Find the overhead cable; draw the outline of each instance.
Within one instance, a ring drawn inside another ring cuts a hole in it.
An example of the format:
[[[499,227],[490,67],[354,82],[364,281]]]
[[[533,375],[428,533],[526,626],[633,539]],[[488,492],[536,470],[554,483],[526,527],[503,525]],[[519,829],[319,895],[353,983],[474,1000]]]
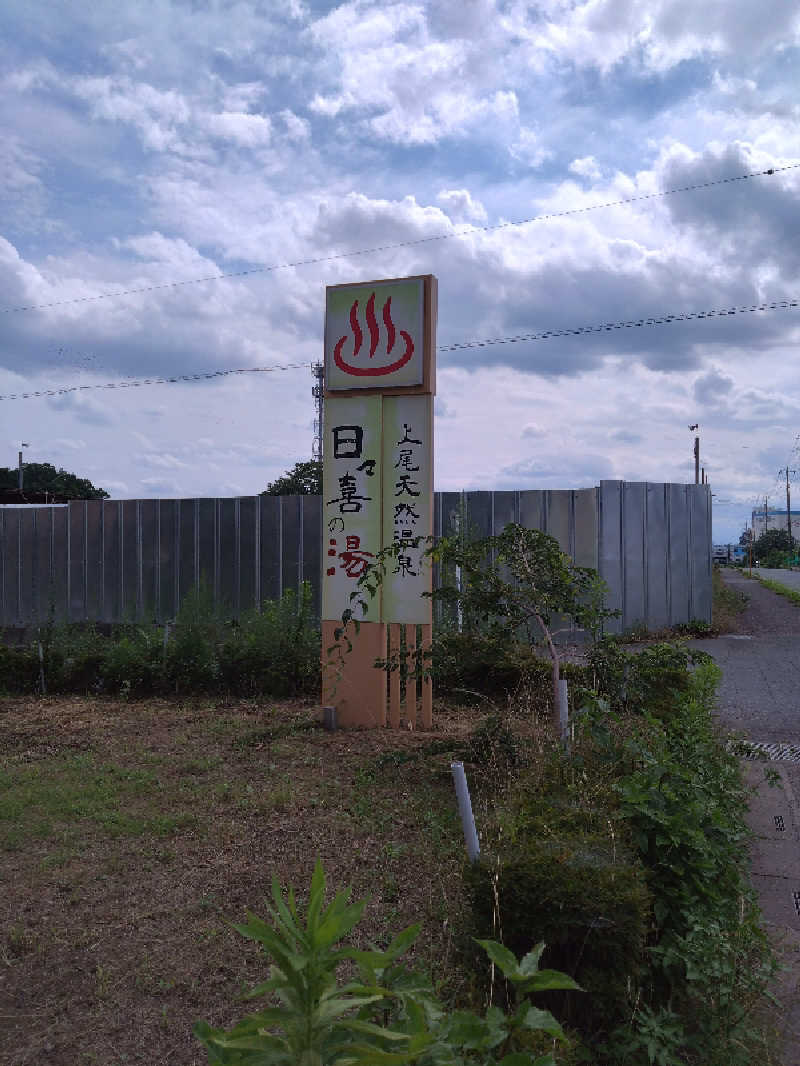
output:
[[[748,180],[800,168],[800,162],[784,165],[650,193],[644,193],[605,202],[541,214],[525,219],[482,226],[470,225],[465,229],[371,247],[265,266],[258,266],[239,271],[227,272],[183,280],[158,283],[88,296],[11,307],[0,310],[0,314],[39,310],[182,287],[202,283],[236,278],[334,261],[456,238],[463,238],[477,233],[490,232],[587,213],[598,210],[626,205]]]
[[[684,321],[700,320],[753,312],[800,307],[800,299],[790,300],[785,299],[742,306],[673,314],[556,330],[547,330],[504,337],[456,342],[446,345],[437,345],[437,353],[449,352],[529,341],[538,341],[591,334],[631,328],[650,327]],[[231,375],[261,373],[305,367],[311,365],[310,361],[245,368],[226,369],[210,372],[91,385],[75,385],[15,394],[0,395],[0,401],[62,395],[67,393],[97,389],[115,389],[137,387],[144,385],[161,384],[206,380]]]

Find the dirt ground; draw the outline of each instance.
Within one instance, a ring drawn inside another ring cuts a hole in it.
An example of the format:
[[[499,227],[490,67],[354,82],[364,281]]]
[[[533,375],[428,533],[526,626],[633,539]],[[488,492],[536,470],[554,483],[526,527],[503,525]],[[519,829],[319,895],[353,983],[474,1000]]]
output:
[[[435,980],[447,980],[464,849],[450,774],[451,751],[481,716],[476,712],[437,710],[435,733],[325,732],[316,724],[317,709],[300,703],[124,702],[80,698],[34,699],[0,699],[0,1010],[3,1062],[9,1066],[115,1066],[123,1064],[186,1066],[207,1061],[190,1028],[201,1017],[214,1025],[229,1025],[248,1011],[238,993],[266,976],[256,948],[230,927],[250,910],[263,915],[273,873],[304,896],[317,856],[322,858],[330,888],[352,885],[354,898],[370,898],[363,923],[356,930],[360,943],[380,943],[413,921],[424,923],[414,962],[431,968]]]

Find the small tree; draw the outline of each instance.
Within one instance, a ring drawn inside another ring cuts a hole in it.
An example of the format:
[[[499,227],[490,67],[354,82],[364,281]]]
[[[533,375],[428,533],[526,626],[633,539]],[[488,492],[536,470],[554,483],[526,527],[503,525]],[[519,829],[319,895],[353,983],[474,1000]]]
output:
[[[459,606],[466,627],[483,627],[508,644],[522,637],[531,643],[544,642],[551,658],[554,712],[557,716],[560,656],[553,638],[552,623],[557,615],[597,636],[604,619],[619,614],[602,606],[608,588],[594,569],[575,565],[551,535],[511,523],[499,534],[470,542],[459,537],[443,539],[431,552],[438,562],[459,567],[462,575],[461,589],[446,584],[433,592],[434,600]]]
[[[303,495],[307,494],[322,495],[322,464],[320,460],[298,461],[294,467],[268,485],[261,495]]]

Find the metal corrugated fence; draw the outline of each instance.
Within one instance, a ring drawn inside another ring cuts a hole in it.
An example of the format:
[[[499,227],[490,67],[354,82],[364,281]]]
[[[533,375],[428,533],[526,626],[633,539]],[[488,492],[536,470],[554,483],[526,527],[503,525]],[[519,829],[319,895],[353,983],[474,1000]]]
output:
[[[321,502],[318,496],[262,496],[220,499],[75,501],[63,506],[0,507],[0,626],[17,627],[55,620],[112,622],[173,619],[183,598],[202,581],[219,607],[234,616],[308,580],[313,588],[315,610],[319,611],[321,548]],[[459,520],[470,537],[496,533],[511,521],[552,534],[578,564],[596,567],[610,586],[610,606],[622,609],[623,617],[613,628],[627,628],[641,621],[650,628],[711,616],[711,515],[709,486],[602,481],[599,487],[576,490],[441,492],[435,494],[435,535],[453,532]]]

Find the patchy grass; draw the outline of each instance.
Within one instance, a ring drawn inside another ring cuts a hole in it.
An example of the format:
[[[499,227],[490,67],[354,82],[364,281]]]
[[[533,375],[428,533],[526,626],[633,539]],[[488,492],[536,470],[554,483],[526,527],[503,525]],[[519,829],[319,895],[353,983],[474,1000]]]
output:
[[[460,873],[464,850],[449,765],[481,713],[464,709],[438,709],[435,734],[380,731],[326,733],[316,725],[315,707],[306,703],[124,701],[72,698],[0,700],[0,884],[0,1013],[7,1066],[114,1066],[132,1063],[195,1066],[205,1062],[203,1050],[190,1031],[198,1017],[226,1026],[242,1013],[238,992],[263,977],[263,965],[255,950],[246,951],[230,923],[245,920],[245,909],[262,911],[275,873],[283,884],[308,885],[317,855],[322,858],[332,886],[352,885],[355,898],[368,898],[362,947],[419,920],[424,926],[413,961],[431,972],[444,991],[453,991],[452,959],[463,906]]]
[[[764,578],[757,574],[752,576],[764,587],[782,596],[795,604],[800,605],[800,591],[788,587],[780,582],[768,578]]]
[[[719,567],[714,567],[712,571],[712,612],[713,624],[718,633],[729,633],[737,631],[737,618],[746,608],[749,601],[747,595],[728,585],[724,582]]]

